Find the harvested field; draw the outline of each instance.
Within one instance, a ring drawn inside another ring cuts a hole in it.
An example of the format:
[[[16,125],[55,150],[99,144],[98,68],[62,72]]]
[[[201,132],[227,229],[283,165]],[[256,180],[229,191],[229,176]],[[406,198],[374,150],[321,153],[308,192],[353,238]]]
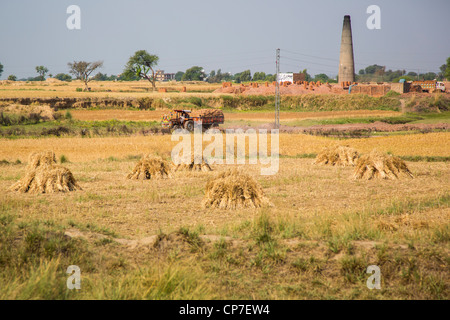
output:
[[[164,88],[169,92],[165,93],[152,92],[150,83],[146,80],[140,81],[119,82],[109,81],[90,81],[89,86],[92,92],[78,92],[76,88],[84,88],[84,83],[78,80],[74,80],[70,82],[61,82],[47,81],[43,82],[37,81],[30,82],[18,81],[2,81],[0,84],[0,97],[34,98],[71,97],[85,98],[86,96],[98,98],[103,97],[108,98],[155,97],[161,97],[161,98],[173,96],[178,97],[181,95],[188,97],[201,95],[214,96],[211,92],[220,87],[220,84],[206,84],[202,82],[193,82],[173,83],[171,82],[157,83],[157,88]],[[183,92],[183,87],[187,87],[187,92]]]
[[[40,139],[37,145],[35,139],[0,139],[0,158],[13,162],[18,159],[22,162],[26,162],[30,153],[42,150],[52,150],[57,154],[65,154],[71,161],[80,162],[87,162],[112,157],[120,159],[132,155],[143,155],[141,150],[152,150],[156,153],[169,157],[172,149],[177,143],[172,141],[170,135],[156,135],[154,136],[110,137],[100,138],[50,138]],[[450,150],[444,146],[450,145],[450,132],[416,134],[380,137],[374,138],[346,139],[345,144],[363,153],[368,153],[376,148],[381,152],[389,152],[395,155],[408,156],[420,155],[425,156],[449,156]],[[331,139],[327,138],[301,134],[280,134],[280,155],[295,156],[300,154],[319,153],[324,148],[330,145]],[[203,143],[205,147],[209,143]]]
[[[2,112],[6,114],[13,114],[20,115],[29,116],[33,114],[38,116],[43,119],[48,120],[55,120],[55,110],[50,107],[46,105],[24,105],[12,104],[8,104],[3,106],[0,105],[0,113]]]
[[[392,180],[350,180],[353,168],[343,167],[315,166],[312,159],[280,159],[280,172],[274,176],[259,176],[259,165],[237,166],[255,179],[274,206],[270,208],[226,210],[201,207],[208,175],[200,173],[179,176],[175,179],[158,179],[148,183],[140,183],[123,178],[136,164],[132,159],[116,161],[96,159],[85,162],[72,161],[66,165],[82,183],[83,191],[39,195],[7,191],[13,180],[25,170],[26,164],[0,166],[0,206],[3,214],[14,217],[23,232],[28,232],[28,224],[38,224],[43,229],[42,246],[58,241],[62,229],[61,239],[73,246],[81,236],[91,255],[82,253],[79,264],[92,285],[86,284],[80,292],[86,298],[111,296],[96,289],[114,280],[131,281],[137,293],[144,289],[146,281],[162,281],[160,272],[167,276],[181,273],[182,284],[189,279],[209,279],[204,283],[193,282],[186,293],[191,297],[239,299],[252,298],[378,298],[448,298],[447,291],[434,290],[435,279],[441,287],[446,281],[448,267],[444,261],[448,253],[446,234],[450,213],[445,190],[449,190],[450,168],[447,163],[412,163],[408,165],[417,178]],[[365,290],[365,266],[380,263],[385,281],[383,285],[389,292],[381,290]],[[416,272],[427,282],[419,283],[400,274],[407,274],[413,259],[420,267]],[[359,267],[354,280],[341,271],[351,261],[357,261]],[[163,266],[155,269],[154,278],[148,278],[147,266]],[[214,165],[215,172],[226,172],[229,166]],[[306,291],[291,291],[293,285],[301,285]],[[205,288],[206,296],[196,293],[197,288]],[[13,234],[16,245],[21,243],[20,235]],[[65,267],[76,256],[71,256],[63,263]],[[164,268],[165,263],[170,264],[170,272]],[[87,266],[96,266],[94,274]],[[10,220],[3,219],[0,228]],[[314,285],[314,279],[324,285]],[[224,279],[233,286],[222,284]],[[264,290],[257,290],[264,282]]]

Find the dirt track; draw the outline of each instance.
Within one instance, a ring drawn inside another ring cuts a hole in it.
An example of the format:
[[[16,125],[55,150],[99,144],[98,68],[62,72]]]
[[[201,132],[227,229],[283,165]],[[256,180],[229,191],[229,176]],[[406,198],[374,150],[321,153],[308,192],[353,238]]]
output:
[[[290,126],[280,125],[280,132],[289,133],[311,133],[316,134],[338,132],[342,133],[359,131],[372,132],[386,132],[409,131],[418,131],[427,132],[435,130],[444,130],[446,131],[450,129],[450,125],[446,123],[430,124],[389,124],[379,121],[368,124],[338,124],[305,126]],[[274,124],[270,123],[251,127],[256,129],[269,129],[274,128]],[[251,128],[248,126],[229,126],[228,129],[234,129],[241,128],[245,130]]]
[[[172,110],[162,110],[147,111],[149,110],[136,111],[115,109],[109,110],[69,110],[75,119],[89,121],[116,120],[139,121],[160,121],[162,116]],[[385,117],[401,115],[401,112],[377,110],[354,110],[352,111],[332,111],[310,112],[281,112],[280,117],[281,121],[291,121],[308,119],[358,117]],[[274,117],[274,112],[225,112],[225,120],[231,120],[266,121],[271,121]]]

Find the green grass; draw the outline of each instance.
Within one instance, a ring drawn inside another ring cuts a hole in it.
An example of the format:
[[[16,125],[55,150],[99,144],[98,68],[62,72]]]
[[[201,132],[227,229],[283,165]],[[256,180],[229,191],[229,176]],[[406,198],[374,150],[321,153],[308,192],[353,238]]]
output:
[[[410,244],[407,249],[396,249],[385,238],[383,244],[371,250],[363,251],[352,243],[359,238],[345,232],[339,233],[331,230],[332,220],[318,227],[316,220],[308,228],[303,224],[295,225],[294,220],[276,220],[271,214],[271,209],[262,209],[251,219],[229,229],[233,234],[234,244],[224,237],[210,244],[203,241],[199,235],[205,231],[203,226],[179,228],[173,235],[159,234],[159,243],[166,243],[166,247],[144,248],[131,252],[115,242],[115,232],[100,226],[69,221],[68,226],[86,232],[100,233],[107,237],[93,240],[83,240],[64,236],[64,230],[68,227],[49,220],[30,219],[20,220],[16,217],[21,208],[30,204],[25,201],[19,203],[7,201],[1,204],[0,229],[0,299],[243,299],[375,299],[448,299],[449,294],[444,275],[448,261],[441,249],[449,240],[449,232],[443,228],[435,231],[435,244]],[[419,202],[407,201],[387,207],[374,209],[369,215],[397,214],[411,210],[449,207],[448,194]],[[369,276],[365,271],[371,263],[380,266],[382,273],[382,290],[367,290],[365,283]],[[70,290],[65,286],[68,276],[66,272],[68,265],[78,265],[81,270],[81,290]],[[321,229],[321,235],[318,239],[309,240],[302,232],[314,232],[313,227]],[[340,218],[360,221],[361,216],[354,212]],[[288,247],[284,241],[291,238],[300,240],[296,247]]]
[[[121,121],[117,120],[95,121],[67,120],[42,122],[28,125],[22,125],[0,126],[0,136],[11,139],[20,138],[37,138],[45,136],[80,136],[84,137],[103,136],[124,136],[136,134],[140,134],[144,130],[158,130],[160,126],[159,122],[155,121],[146,122],[144,121]]]

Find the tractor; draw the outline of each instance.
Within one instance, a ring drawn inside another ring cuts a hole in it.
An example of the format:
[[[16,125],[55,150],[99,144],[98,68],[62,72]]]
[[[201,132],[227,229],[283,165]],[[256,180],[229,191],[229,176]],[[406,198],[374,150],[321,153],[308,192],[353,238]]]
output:
[[[222,110],[214,109],[203,109],[198,111],[193,115],[191,110],[174,110],[168,114],[164,115],[161,123],[162,127],[168,128],[174,130],[184,128],[190,132],[194,132],[194,123],[201,123],[203,132],[212,127],[218,127],[218,125],[224,123],[224,115]]]

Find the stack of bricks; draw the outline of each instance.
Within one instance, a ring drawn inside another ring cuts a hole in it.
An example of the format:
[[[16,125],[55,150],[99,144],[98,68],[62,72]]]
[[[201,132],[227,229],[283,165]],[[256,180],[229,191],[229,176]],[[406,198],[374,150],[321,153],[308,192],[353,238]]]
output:
[[[254,88],[258,88],[258,83],[253,83],[250,85]]]
[[[162,93],[166,93],[167,91],[167,89],[165,88],[160,88],[159,87],[158,92]]]
[[[186,92],[186,88],[184,85],[181,89],[181,92]]]
[[[265,82],[265,87],[269,87],[269,83],[267,82]]]
[[[232,87],[232,83],[230,82],[223,82],[222,84],[222,88]]]

